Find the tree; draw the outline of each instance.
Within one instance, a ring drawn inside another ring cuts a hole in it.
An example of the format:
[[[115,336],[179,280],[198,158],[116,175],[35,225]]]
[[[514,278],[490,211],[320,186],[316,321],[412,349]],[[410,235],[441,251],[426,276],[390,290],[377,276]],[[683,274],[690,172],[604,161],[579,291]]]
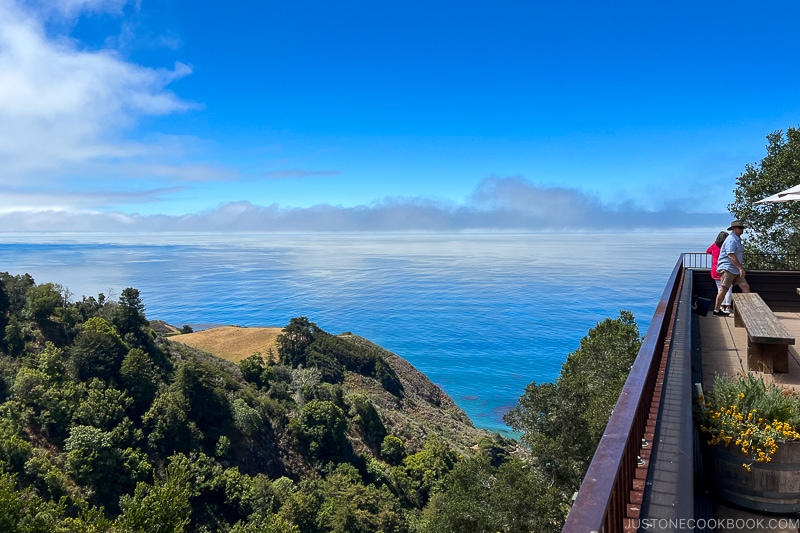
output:
[[[56,314],[58,326],[55,330],[52,335],[55,339],[60,341],[65,346],[71,344],[79,331],[84,320],[79,310],[73,306],[62,307],[58,309]]]
[[[106,299],[103,293],[100,292],[96,300],[93,296],[88,297],[83,296],[81,300],[73,304],[73,308],[77,310],[83,319],[84,321],[98,314],[106,303]]]
[[[7,297],[8,301],[6,309],[10,315],[19,315],[24,307],[26,302],[26,297],[28,289],[35,285],[34,279],[28,274],[20,275],[10,275],[7,271],[0,273],[0,282],[2,282],[3,290]]]
[[[191,514],[191,507],[189,501],[191,494],[188,469],[183,465],[172,463],[167,468],[164,481],[157,479],[152,486],[142,482],[138,483],[133,496],[123,496],[120,502],[123,512],[117,519],[120,531],[135,533],[182,533],[189,523]]]
[[[129,478],[124,471],[120,452],[115,448],[111,434],[91,426],[75,425],[70,428],[70,435],[65,441],[66,460],[67,470],[77,482],[91,489],[90,502],[112,509],[116,507],[119,498],[124,492],[125,485],[129,483]]]
[[[21,472],[29,459],[34,447],[28,436],[28,418],[32,410],[19,401],[9,400],[0,405],[0,465],[10,471]]]
[[[445,478],[443,491],[434,495],[430,503],[424,510],[420,529],[422,533],[459,533],[468,531],[472,533],[494,533],[501,531],[508,533],[556,533],[561,530],[564,512],[559,512],[559,494],[538,471],[518,460],[507,462],[497,467],[492,466],[491,459],[487,454],[478,457],[460,461]]]
[[[75,339],[70,351],[72,370],[77,378],[87,380],[93,377],[97,377],[106,381],[116,379],[124,355],[127,351],[118,331],[103,318],[93,317],[85,322],[82,329]]]
[[[24,350],[26,338],[26,334],[21,323],[16,316],[11,316],[11,317],[4,329],[3,343],[4,343],[10,355],[15,356],[20,355]]]
[[[4,331],[9,319],[9,312],[11,305],[11,301],[8,293],[5,287],[4,278],[0,275],[0,332]]]
[[[399,437],[392,435],[386,435],[381,443],[380,454],[390,465],[399,465],[406,456],[406,449],[404,443]]]
[[[385,533],[398,533],[408,531],[398,500],[394,498],[386,486],[378,488],[372,484],[365,485],[355,467],[349,464],[339,464],[323,485],[325,500],[319,510],[317,520],[324,530],[334,533],[365,533],[379,531]]]
[[[44,501],[30,489],[24,489],[18,492],[16,488],[16,480],[14,475],[6,473],[0,467],[0,531],[7,533],[48,533],[58,529],[54,518],[64,512],[62,504],[56,504]]]
[[[42,284],[32,286],[27,290],[25,308],[33,321],[40,327],[46,323],[55,312],[57,308],[62,307],[64,303],[62,295],[62,289],[59,285],[51,283]]]
[[[320,509],[325,500],[325,496],[321,480],[311,479],[305,479],[300,484],[300,490],[294,490],[288,494],[279,514],[292,523],[298,525],[300,530],[304,533],[321,533],[326,530],[319,526],[317,522]]]
[[[322,460],[342,457],[346,444],[345,431],[348,427],[344,412],[340,408],[330,401],[311,401],[304,405],[299,415],[299,436],[311,454],[317,459]]]
[[[218,366],[206,362],[190,359],[181,363],[176,372],[173,385],[188,400],[188,417],[203,434],[205,449],[212,452],[219,438],[231,422],[231,408],[227,393],[224,388],[225,380],[224,374]]]
[[[70,495],[71,488],[75,486],[63,466],[63,455],[41,448],[34,448],[24,467],[24,472],[26,479],[30,480],[30,486],[36,489],[40,495],[54,501],[59,501],[61,497]]]
[[[81,392],[74,382],[66,378],[63,372],[64,363],[62,350],[47,342],[44,351],[36,358],[27,361],[30,366],[23,366],[16,375],[11,389],[13,397],[30,409],[29,414],[31,422],[48,436],[52,441],[60,444],[67,435],[68,427]]]
[[[793,253],[800,248],[800,203],[756,204],[757,201],[800,183],[800,129],[789,128],[785,134],[780,130],[767,135],[767,154],[760,162],[746,165],[745,170],[736,180],[737,184],[734,202],[727,207],[735,218],[744,221],[748,229],[748,238],[744,241],[746,253],[773,254]]]
[[[144,313],[145,308],[138,289],[130,288],[126,288],[121,293],[119,299],[119,305],[115,312],[114,323],[123,337],[127,334],[131,334],[137,339],[141,338],[143,327],[149,325]]]
[[[427,503],[431,495],[441,489],[444,478],[451,471],[458,461],[459,457],[442,438],[432,434],[426,441],[422,450],[405,458],[403,464],[392,469],[392,477],[404,495],[413,505],[421,507]]]
[[[256,353],[242,360],[238,363],[244,379],[249,382],[254,384],[259,389],[263,387],[266,383],[266,379],[268,376],[266,362],[260,353]]]
[[[133,403],[133,399],[124,391],[106,385],[100,380],[95,378],[89,382],[87,394],[76,407],[73,416],[73,421],[78,424],[92,426],[109,432],[120,423]]]
[[[349,414],[353,422],[361,428],[364,441],[371,449],[376,450],[380,449],[382,443],[387,435],[387,431],[373,403],[365,395],[357,394],[349,397],[350,407]]]
[[[155,396],[158,386],[158,380],[153,362],[145,352],[138,348],[132,348],[123,359],[120,370],[121,380],[128,392],[132,396],[137,414],[143,413],[150,405]]]
[[[250,437],[255,437],[264,427],[264,421],[259,411],[247,404],[245,400],[241,398],[236,398],[233,402],[231,408],[235,427],[244,435]]]
[[[180,391],[173,388],[167,388],[156,396],[150,408],[142,417],[142,422],[147,434],[148,443],[152,451],[159,455],[162,459],[176,452],[190,452],[201,438],[200,432],[195,424],[188,419],[189,403],[186,398]]]
[[[308,317],[298,317],[290,319],[290,323],[283,329],[281,334],[277,337],[278,352],[281,363],[294,367],[305,363],[305,349],[311,344],[318,329],[316,324],[309,322]]]
[[[632,313],[621,310],[618,319],[606,319],[590,330],[580,343],[580,347],[568,356],[555,383],[529,384],[516,407],[503,418],[512,428],[523,433],[522,442],[529,450],[534,461],[566,495],[571,495],[579,487],[641,344],[641,338]]]

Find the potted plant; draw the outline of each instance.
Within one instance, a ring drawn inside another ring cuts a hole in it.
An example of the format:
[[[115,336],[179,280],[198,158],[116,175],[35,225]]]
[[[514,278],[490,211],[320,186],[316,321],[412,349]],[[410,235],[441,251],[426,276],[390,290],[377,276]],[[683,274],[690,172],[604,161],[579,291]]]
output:
[[[800,398],[797,393],[774,384],[766,384],[762,377],[749,373],[735,376],[722,375],[716,378],[712,389],[698,405],[694,413],[701,432],[701,442],[707,443],[707,458],[712,472],[715,491],[720,497],[742,506],[768,512],[800,512],[800,433],[796,430],[800,424]]]

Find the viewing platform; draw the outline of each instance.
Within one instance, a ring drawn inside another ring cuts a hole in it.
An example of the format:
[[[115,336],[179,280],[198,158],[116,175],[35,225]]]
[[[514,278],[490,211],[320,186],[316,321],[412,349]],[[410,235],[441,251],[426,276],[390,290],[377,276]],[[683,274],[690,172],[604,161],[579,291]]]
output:
[[[703,384],[703,390],[712,390],[715,375],[730,375],[743,374],[747,368],[747,335],[744,328],[734,326],[734,317],[715,317],[710,312],[706,315],[698,318]],[[740,521],[761,521],[765,529],[741,528],[729,528],[724,531],[795,533],[799,531],[797,527],[788,527],[792,520],[795,525],[800,523],[799,514],[759,513],[732,505],[710,494],[711,516],[717,519],[732,519]],[[790,346],[788,373],[758,373],[768,383],[774,383],[782,387],[800,392],[800,356],[796,346]],[[784,311],[774,313],[795,338],[800,339],[800,308],[795,312]],[[785,518],[785,528],[777,527],[766,528],[769,520]]]
[[[698,321],[702,352],[701,363],[704,390],[711,390],[715,376],[723,374],[734,375],[747,371],[747,335],[744,328],[734,326],[734,317],[714,317],[710,312],[705,316],[700,316]],[[800,392],[800,356],[797,345],[789,346],[789,373],[761,373],[767,383],[775,383],[783,387]],[[775,314],[794,337],[800,340],[800,306],[797,311],[776,312]]]
[[[666,532],[712,532],[716,521],[725,520],[723,531],[771,532],[786,533],[799,531],[800,517],[797,513],[764,513],[729,503],[714,494],[708,466],[703,464],[700,440],[708,438],[698,432],[691,416],[696,397],[694,383],[702,383],[704,392],[711,389],[716,375],[739,375],[748,371],[748,337],[745,328],[734,326],[734,317],[717,317],[697,306],[697,298],[714,299],[716,287],[710,275],[706,254],[682,254],[672,271],[631,371],[562,531],[571,533],[651,531]],[[748,270],[747,278],[752,291],[759,294],[792,336],[800,339],[800,270]],[[788,345],[788,372],[756,374],[785,388],[800,391],[800,344]]]

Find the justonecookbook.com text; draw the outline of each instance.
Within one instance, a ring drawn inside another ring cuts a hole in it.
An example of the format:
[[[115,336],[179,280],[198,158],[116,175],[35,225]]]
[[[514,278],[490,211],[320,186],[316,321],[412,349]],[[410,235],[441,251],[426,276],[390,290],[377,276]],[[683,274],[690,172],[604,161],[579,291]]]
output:
[[[800,518],[725,518],[695,519],[628,519],[628,526],[640,530],[657,532],[662,531],[683,531],[704,530],[708,529],[718,531],[760,531],[782,529],[800,529]]]

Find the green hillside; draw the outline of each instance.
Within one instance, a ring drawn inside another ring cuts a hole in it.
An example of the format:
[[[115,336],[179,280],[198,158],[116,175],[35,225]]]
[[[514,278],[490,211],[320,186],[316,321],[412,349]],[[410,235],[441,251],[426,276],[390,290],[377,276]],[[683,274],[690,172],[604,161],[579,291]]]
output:
[[[1,360],[0,401],[0,531],[408,531],[457,460],[482,449],[508,449],[512,443],[475,429],[464,413],[437,387],[405,361],[356,335],[329,335],[304,318],[292,319],[279,340],[279,364],[267,354],[255,354],[237,365],[176,342],[151,328],[137,289],[125,289],[117,302],[100,295],[71,302],[57,283],[36,284],[31,277],[3,274],[0,294]]]
[[[30,276],[0,273],[0,526],[1,532],[338,532],[557,532],[569,508],[569,497],[578,486],[638,346],[638,332],[629,313],[599,324],[569,357],[556,384],[531,384],[506,420],[523,435],[519,443],[475,428],[453,401],[408,362],[359,336],[328,334],[304,317],[291,318],[276,340],[276,353],[256,353],[234,363],[176,341],[176,328],[146,318],[138,289],[126,288],[115,302],[102,295],[75,300],[57,283],[36,284]]]

